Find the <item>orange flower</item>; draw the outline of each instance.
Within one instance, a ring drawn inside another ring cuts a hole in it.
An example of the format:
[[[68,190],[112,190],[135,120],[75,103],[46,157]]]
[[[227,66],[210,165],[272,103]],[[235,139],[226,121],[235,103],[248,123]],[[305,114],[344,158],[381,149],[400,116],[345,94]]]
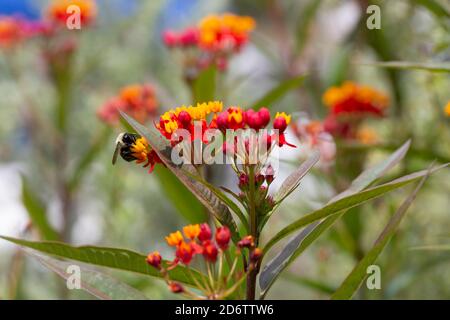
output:
[[[53,0],[47,11],[47,13],[50,19],[55,22],[58,22],[65,25],[71,14],[66,12],[69,6],[73,5],[77,6],[80,10],[81,17],[80,17],[82,25],[86,25],[93,22],[97,15],[97,8],[95,0]]]
[[[176,231],[176,232],[169,234],[170,235],[165,237],[165,238],[169,246],[176,246],[180,245],[183,241],[183,237],[180,231]]]
[[[200,226],[199,224],[191,225],[193,224],[183,227],[183,232],[186,237],[192,240],[196,238],[200,233]]]
[[[192,246],[189,244],[183,241],[181,241],[177,247],[176,254],[177,259],[179,259],[183,264],[188,265],[191,261],[194,254],[195,253]]]
[[[135,118],[139,122],[143,123],[152,118],[158,108],[158,104],[153,87],[149,84],[138,85],[140,84],[134,84],[122,88],[118,96],[113,98],[108,101],[98,110],[97,114],[100,119],[110,125],[118,124],[120,116],[119,111],[120,110]]]
[[[445,114],[449,117],[450,117],[450,100],[449,100],[444,110]]]
[[[247,43],[249,33],[255,28],[255,22],[253,18],[246,16],[240,16],[228,13],[221,16],[213,15],[208,16],[202,19],[198,25],[199,31],[199,45],[208,50],[237,50],[243,45]]]
[[[371,128],[367,127],[362,127],[357,131],[356,136],[357,140],[363,144],[368,145],[377,143],[379,140],[378,133],[377,135],[376,131]]]
[[[382,93],[368,86],[364,86],[348,81],[343,83],[340,87],[331,87],[323,94],[323,101],[326,106],[330,108],[331,112],[334,114],[372,114],[378,116],[382,116],[389,103],[388,97]]]
[[[11,48],[20,43],[24,40],[43,33],[45,28],[44,23],[25,20],[16,17],[8,16],[0,16],[0,48]]]

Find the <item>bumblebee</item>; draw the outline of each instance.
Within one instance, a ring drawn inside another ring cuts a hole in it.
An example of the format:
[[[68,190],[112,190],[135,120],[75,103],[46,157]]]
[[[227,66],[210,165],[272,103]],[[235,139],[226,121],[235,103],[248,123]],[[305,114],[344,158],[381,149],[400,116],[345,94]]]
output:
[[[136,155],[135,147],[137,140],[141,139],[141,135],[130,133],[120,133],[116,140],[116,147],[113,155],[112,162],[113,166],[116,162],[119,154],[125,161],[130,162],[138,159]]]

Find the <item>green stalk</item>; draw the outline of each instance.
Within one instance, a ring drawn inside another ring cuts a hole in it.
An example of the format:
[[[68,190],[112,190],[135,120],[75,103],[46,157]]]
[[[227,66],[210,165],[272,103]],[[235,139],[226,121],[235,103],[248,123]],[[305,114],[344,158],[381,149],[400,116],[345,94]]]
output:
[[[250,225],[251,235],[254,237],[256,246],[258,245],[259,239],[257,221],[256,207],[255,200],[256,196],[255,183],[255,166],[250,164],[249,169],[249,202],[250,212],[249,210],[250,218]],[[255,300],[256,288],[256,284],[257,270],[251,270],[247,276],[247,300]]]

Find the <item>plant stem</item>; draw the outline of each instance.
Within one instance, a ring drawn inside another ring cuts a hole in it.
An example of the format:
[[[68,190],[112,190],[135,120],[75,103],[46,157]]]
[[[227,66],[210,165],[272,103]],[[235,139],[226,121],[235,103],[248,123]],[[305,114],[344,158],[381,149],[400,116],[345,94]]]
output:
[[[257,246],[259,241],[259,237],[257,229],[257,218],[255,200],[256,195],[255,188],[255,166],[250,164],[249,169],[249,202],[250,212],[249,210],[250,218],[250,225],[251,235],[254,237],[256,246]],[[247,276],[247,300],[255,300],[257,270],[251,270]]]

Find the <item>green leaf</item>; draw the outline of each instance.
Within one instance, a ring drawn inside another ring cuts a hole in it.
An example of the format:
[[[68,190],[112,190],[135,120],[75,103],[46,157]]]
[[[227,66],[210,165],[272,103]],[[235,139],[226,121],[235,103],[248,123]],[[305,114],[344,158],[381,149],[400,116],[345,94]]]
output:
[[[262,219],[259,224],[259,230],[261,230],[273,214],[278,208],[283,200],[287,197],[299,186],[302,179],[312,168],[320,159],[320,151],[315,151],[309,156],[307,160],[302,163],[295,171],[284,180],[280,188],[274,196],[275,203],[276,203],[272,210],[266,215]]]
[[[296,29],[297,31],[297,44],[296,49],[297,53],[301,53],[306,44],[308,39],[311,23],[314,19],[319,8],[322,2],[321,0],[310,0],[305,6],[304,11],[303,9],[297,20],[298,22]]]
[[[161,167],[156,166],[154,173],[157,177],[165,195],[170,201],[170,202],[187,221],[191,223],[200,223],[205,221],[207,217],[203,206],[197,199],[178,179],[171,171]]]
[[[57,240],[59,237],[58,232],[52,227],[48,221],[46,213],[46,209],[44,205],[40,200],[33,192],[28,184],[27,180],[22,175],[22,201],[34,226],[36,227],[43,239],[48,240]]]
[[[421,188],[431,172],[431,168],[425,174],[418,185],[391,218],[386,226],[375,242],[373,247],[355,267],[336,291],[331,298],[334,300],[352,299],[351,298],[359,288],[364,280],[367,276],[367,267],[374,263],[384,248],[393,236],[405,215],[407,210],[416,197],[418,192]]]
[[[102,300],[146,300],[147,298],[141,292],[118,280],[113,277],[98,271],[92,270],[81,265],[77,265],[80,269],[80,285],[83,290]],[[27,253],[35,258],[45,267],[51,270],[64,279],[68,279],[72,274],[67,272],[69,267],[74,264],[66,262],[46,256],[35,253],[31,251]]]
[[[320,159],[320,151],[315,151],[309,156],[307,160],[302,163],[297,169],[284,180],[280,188],[275,195],[274,199],[277,203],[282,201],[294,191],[299,185],[302,179],[312,168]]]
[[[348,211],[344,209],[342,212],[331,216],[325,219],[321,222],[315,222],[306,228],[296,236],[292,238],[284,248],[270,261],[266,264],[260,276],[259,281],[261,289],[261,297],[264,298],[278,276],[290,265],[294,262],[296,258],[324,232],[330,228],[334,223]],[[361,191],[378,179],[402,160],[406,154],[410,146],[409,140],[387,158],[374,166],[363,171],[352,183],[348,189],[331,199],[329,203],[333,202]]]
[[[263,251],[266,252],[275,244],[290,234],[303,227],[309,224],[332,215],[337,214],[344,210],[350,209],[377,197],[404,186],[421,178],[427,174],[428,170],[423,170],[402,177],[381,185],[373,187],[358,193],[344,197],[330,203],[323,207],[304,216],[280,231],[267,243]],[[440,166],[436,167],[431,170],[432,173],[438,170],[448,166],[448,163]]]
[[[75,247],[64,243],[49,241],[36,242],[4,236],[0,236],[3,239],[25,247],[30,248],[48,254],[63,258],[84,262],[89,264],[138,273],[154,277],[161,278],[160,272],[146,263],[146,256],[136,252],[125,249],[93,246],[85,246]],[[169,272],[170,279],[195,287],[195,283],[189,278],[185,266],[178,266]],[[199,280],[203,277],[199,272],[192,270],[195,277]]]
[[[210,190],[197,181],[187,176],[184,172],[188,172],[192,175],[198,174],[193,165],[189,164],[176,165],[170,160],[171,148],[167,141],[153,128],[148,128],[142,125],[125,113],[121,112],[122,117],[142,136],[146,139],[150,146],[155,150],[166,167],[174,173],[174,174],[197,198],[215,217],[220,223],[227,226],[230,230],[234,241],[236,242],[240,240],[237,226],[227,206]]]
[[[193,93],[194,103],[201,103],[210,101],[214,101],[215,97],[216,85],[216,80],[217,68],[212,65],[206,69],[201,72],[198,77],[193,84]]]
[[[282,82],[271,90],[256,102],[252,104],[251,108],[256,109],[262,107],[266,107],[270,109],[274,102],[275,102],[283,97],[292,90],[296,89],[302,85],[307,75],[301,75],[290,79],[286,80]]]
[[[362,65],[394,69],[417,70],[421,70],[433,72],[442,72],[446,73],[450,72],[450,63],[424,63],[418,62],[396,61],[387,61],[385,62],[361,63],[358,64]]]

